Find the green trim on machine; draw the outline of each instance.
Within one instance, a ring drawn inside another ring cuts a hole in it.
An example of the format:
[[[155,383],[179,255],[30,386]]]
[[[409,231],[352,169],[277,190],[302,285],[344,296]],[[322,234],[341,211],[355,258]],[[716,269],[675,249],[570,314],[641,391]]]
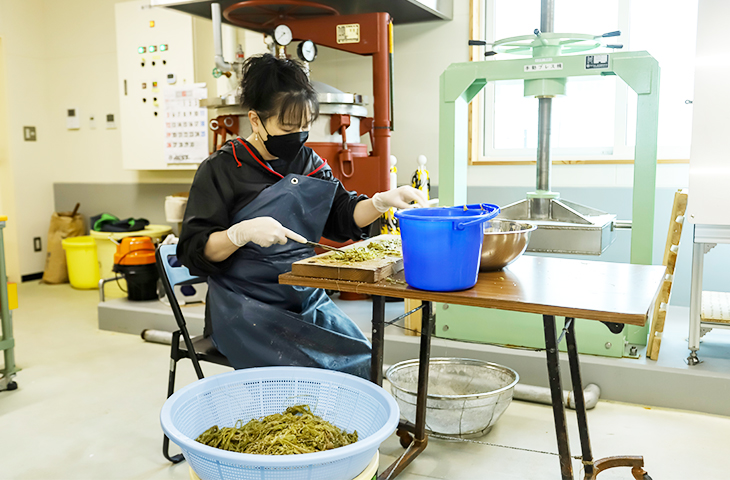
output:
[[[439,338],[486,343],[525,348],[545,349],[544,336],[542,332],[543,321],[540,315],[509,311],[489,309],[478,309],[460,305],[434,304],[436,319],[435,333]],[[592,320],[576,319],[576,331],[581,339],[578,349],[579,353],[621,358],[623,356],[627,339],[625,332],[613,334],[601,323]],[[556,318],[556,324],[559,329],[563,328],[564,319]],[[559,345],[560,351],[566,351],[564,341]]]

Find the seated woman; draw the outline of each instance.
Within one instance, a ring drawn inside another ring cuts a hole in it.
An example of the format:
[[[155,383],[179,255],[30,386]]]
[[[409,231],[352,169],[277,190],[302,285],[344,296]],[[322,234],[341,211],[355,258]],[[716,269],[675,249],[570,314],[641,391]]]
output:
[[[192,185],[177,252],[180,260],[196,275],[207,276],[209,285],[205,332],[235,368],[281,365],[311,366],[335,370],[369,378],[371,345],[357,326],[319,289],[279,285],[277,276],[290,270],[293,262],[312,256],[314,251],[301,243],[323,237],[338,241],[363,238],[363,230],[391,207],[410,208],[413,201],[426,205],[424,193],[411,187],[403,187],[374,195],[372,199],[347,191],[322,159],[305,144],[311,124],[318,117],[317,95],[301,67],[297,63],[267,55],[248,58],[243,66],[242,103],[247,109],[253,134],[246,139],[235,138],[200,164]]]

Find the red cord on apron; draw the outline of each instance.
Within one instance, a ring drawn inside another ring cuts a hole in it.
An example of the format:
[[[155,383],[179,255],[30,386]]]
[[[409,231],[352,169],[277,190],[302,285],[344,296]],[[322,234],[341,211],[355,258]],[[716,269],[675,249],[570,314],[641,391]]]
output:
[[[262,161],[258,158],[243,140],[239,136],[236,140],[243,145],[251,156],[262,166],[267,170],[280,178],[284,179],[284,176],[269,167]],[[323,168],[327,163],[327,159],[322,159],[324,163],[310,173],[305,176],[311,176]],[[241,167],[242,165],[240,161],[238,160],[235,149],[235,144],[232,149],[234,157],[237,163],[237,167]]]

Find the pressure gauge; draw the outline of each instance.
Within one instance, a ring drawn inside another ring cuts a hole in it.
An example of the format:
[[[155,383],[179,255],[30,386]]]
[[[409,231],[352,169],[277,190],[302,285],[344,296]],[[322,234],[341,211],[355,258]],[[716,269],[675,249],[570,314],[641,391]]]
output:
[[[274,33],[274,37],[277,44],[283,46],[287,46],[291,42],[293,38],[291,30],[288,26],[284,25],[280,25],[275,28]]]
[[[299,58],[303,61],[308,62],[313,62],[317,55],[317,47],[315,43],[310,40],[305,41],[300,43],[297,49],[297,53]]]

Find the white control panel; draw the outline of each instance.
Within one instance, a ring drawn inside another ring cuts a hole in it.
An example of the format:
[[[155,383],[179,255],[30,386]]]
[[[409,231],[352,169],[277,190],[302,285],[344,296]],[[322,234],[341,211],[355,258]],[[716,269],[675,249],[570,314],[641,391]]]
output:
[[[149,6],[149,0],[115,3],[120,106],[119,119],[107,119],[107,129],[118,125],[121,131],[123,165],[126,170],[142,170],[196,169],[197,165],[169,164],[164,151],[166,145],[163,102],[165,89],[195,84],[194,18],[189,15],[165,8]]]

